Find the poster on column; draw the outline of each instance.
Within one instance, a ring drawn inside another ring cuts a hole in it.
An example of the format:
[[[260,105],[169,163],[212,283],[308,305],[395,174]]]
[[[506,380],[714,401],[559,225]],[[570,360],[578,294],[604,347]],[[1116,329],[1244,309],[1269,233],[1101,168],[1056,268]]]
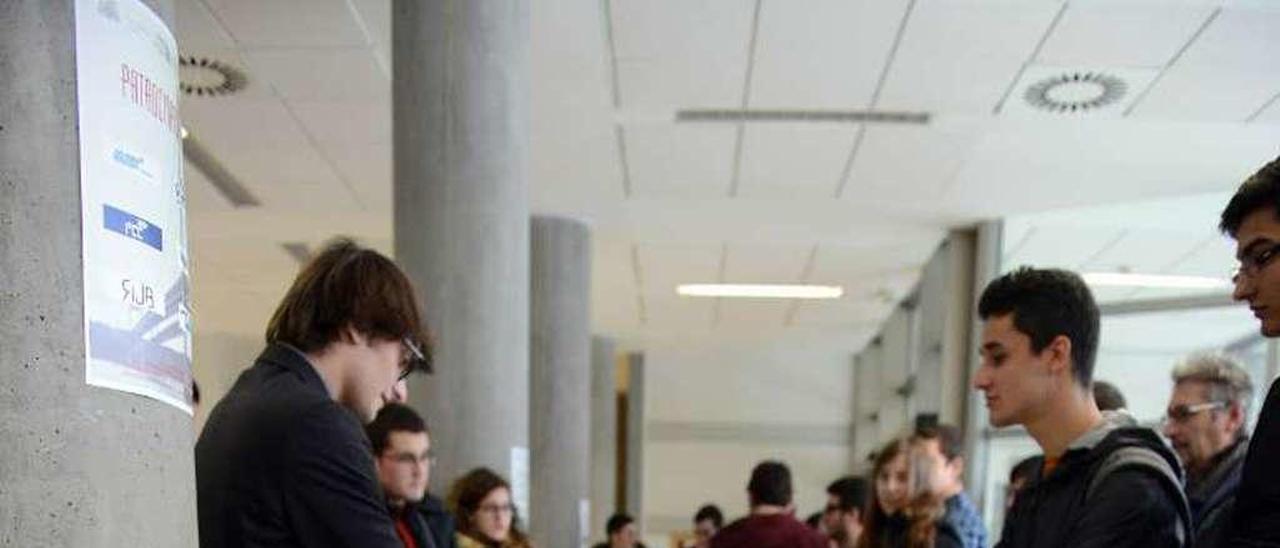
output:
[[[191,323],[189,305],[188,263],[180,120],[177,109],[178,63],[176,43],[167,25],[140,0],[75,0],[77,99],[79,122],[81,204],[87,384],[148,396],[191,413]]]

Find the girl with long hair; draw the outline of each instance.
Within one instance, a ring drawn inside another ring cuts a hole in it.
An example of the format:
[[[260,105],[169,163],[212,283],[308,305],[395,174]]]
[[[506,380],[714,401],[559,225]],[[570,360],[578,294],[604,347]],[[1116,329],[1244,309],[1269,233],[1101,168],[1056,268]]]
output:
[[[942,520],[945,513],[945,501],[935,493],[938,478],[934,478],[928,455],[923,450],[916,448],[905,437],[893,440],[880,449],[875,458],[872,477],[874,483],[868,507],[864,509],[865,527],[857,544],[857,548],[961,548],[963,544],[957,532]]]
[[[516,509],[512,502],[511,487],[505,479],[488,468],[478,468],[472,470],[457,480],[450,490],[447,503],[456,521],[458,548],[532,548],[528,538],[519,528]]]

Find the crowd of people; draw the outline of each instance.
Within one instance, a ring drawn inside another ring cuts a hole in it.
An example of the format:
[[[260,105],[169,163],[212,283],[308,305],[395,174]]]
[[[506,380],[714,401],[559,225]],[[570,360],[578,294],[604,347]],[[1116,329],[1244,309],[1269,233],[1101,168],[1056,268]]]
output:
[[[476,467],[453,482],[443,500],[426,493],[434,456],[427,422],[403,402],[407,375],[430,370],[432,350],[411,283],[389,258],[346,239],[331,244],[301,271],[266,327],[267,347],[211,412],[195,449],[200,546],[355,546],[381,548],[529,547],[508,481],[493,470]],[[981,364],[970,381],[984,396],[991,426],[1023,426],[1041,450],[1012,469],[1000,547],[1072,546],[1199,547],[1280,545],[1280,485],[1268,464],[1280,457],[1280,391],[1272,384],[1252,439],[1247,428],[1253,386],[1247,373],[1232,358],[1217,354],[1195,354],[1172,368],[1173,389],[1161,428],[1142,426],[1127,412],[1120,391],[1093,378],[1100,333],[1099,309],[1083,279],[1071,271],[1020,267],[987,285],[978,302]],[[806,523],[796,519],[790,468],[779,460],[756,465],[747,484],[749,514],[728,524],[714,504],[699,509],[692,521],[697,547],[812,548],[986,547],[991,537],[964,486],[963,436],[954,426],[925,424],[885,444],[872,456],[869,477],[845,476],[828,485],[826,510]],[[1241,186],[1222,213],[1220,228],[1238,244],[1234,299],[1248,303],[1267,337],[1280,337],[1280,270],[1270,266],[1280,249],[1280,158],[1263,167]],[[639,547],[635,519],[618,513],[605,523],[609,548]]]

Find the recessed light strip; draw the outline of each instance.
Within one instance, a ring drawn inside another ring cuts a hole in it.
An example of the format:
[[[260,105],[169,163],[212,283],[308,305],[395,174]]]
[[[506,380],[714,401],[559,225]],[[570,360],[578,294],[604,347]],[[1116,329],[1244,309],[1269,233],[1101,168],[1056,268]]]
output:
[[[1084,281],[1089,285],[1099,287],[1126,287],[1176,289],[1225,289],[1233,287],[1230,280],[1210,277],[1127,273],[1113,272],[1095,272],[1082,274]]]
[[[760,298],[805,299],[835,299],[843,296],[843,288],[838,286],[803,285],[793,284],[681,284],[676,289],[677,294],[684,296],[699,297]]]

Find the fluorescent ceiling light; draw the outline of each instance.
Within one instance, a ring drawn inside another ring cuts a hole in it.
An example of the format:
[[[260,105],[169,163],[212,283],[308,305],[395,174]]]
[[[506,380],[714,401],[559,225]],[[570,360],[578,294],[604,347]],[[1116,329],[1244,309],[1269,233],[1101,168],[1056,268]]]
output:
[[[839,286],[831,286],[784,284],[681,284],[676,289],[678,294],[684,296],[707,297],[773,298],[810,299],[834,299],[843,296],[843,288]]]
[[[1084,281],[1091,286],[1106,287],[1130,287],[1180,289],[1226,289],[1232,287],[1232,283],[1225,279],[1208,277],[1125,273],[1113,272],[1095,272],[1082,274]]]

